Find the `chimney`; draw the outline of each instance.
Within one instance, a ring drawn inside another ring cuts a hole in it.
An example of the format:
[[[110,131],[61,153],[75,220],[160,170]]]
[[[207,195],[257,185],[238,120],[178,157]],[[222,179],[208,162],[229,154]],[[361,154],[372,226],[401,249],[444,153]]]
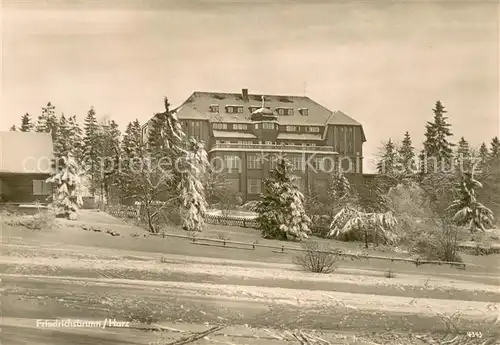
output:
[[[242,89],[242,97],[245,102],[248,102],[249,100],[248,93],[248,89]]]

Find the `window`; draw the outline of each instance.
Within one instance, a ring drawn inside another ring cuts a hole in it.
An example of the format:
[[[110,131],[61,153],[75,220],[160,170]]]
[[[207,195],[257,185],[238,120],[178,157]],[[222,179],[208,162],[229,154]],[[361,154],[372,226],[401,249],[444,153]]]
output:
[[[239,106],[226,106],[226,112],[229,113],[243,113],[243,107]]]
[[[247,125],[245,124],[233,124],[233,129],[236,130],[247,130]]]
[[[300,157],[294,156],[296,157],[291,157],[291,165],[292,163],[293,170],[302,171],[304,170],[304,160]]]
[[[45,180],[33,180],[33,195],[50,195],[52,191],[52,187],[51,184],[45,182]]]
[[[259,127],[258,123],[257,125],[256,123],[254,126],[255,129],[258,129]]]
[[[313,161],[313,168],[318,172],[324,172],[325,170],[325,161],[323,157],[315,157]]]
[[[273,142],[271,141],[265,141],[265,144],[268,145],[273,145]]]
[[[261,192],[261,180],[259,179],[248,179],[247,182],[247,190],[249,194],[260,194]]]
[[[266,123],[262,123],[262,128],[265,129],[272,129],[270,130],[274,129],[274,123],[270,123],[264,122]]]
[[[238,141],[238,144],[241,145],[251,145],[254,143],[251,141]]]
[[[231,190],[235,192],[240,192],[240,179],[238,178],[227,178],[227,183]]]
[[[277,111],[278,115],[293,115],[293,109],[289,108],[278,108]]]
[[[221,144],[221,141],[220,140],[216,140],[216,144]]]
[[[209,107],[209,111],[212,113],[219,113],[219,105],[215,104],[211,104]]]
[[[296,130],[296,126],[286,126],[286,131],[289,132],[295,132]]]
[[[303,116],[308,116],[308,109],[306,108],[302,108],[300,109],[299,110],[300,114]]]
[[[310,146],[316,146],[316,144],[315,143],[311,143]]]
[[[280,156],[279,156],[274,155],[270,157],[269,162],[269,169],[272,170],[276,169],[278,163],[280,159]]]
[[[228,171],[235,170],[240,170],[240,158],[239,156],[231,155],[228,155],[224,156],[224,161],[225,167]]]
[[[308,132],[313,133],[319,133],[319,127],[308,127]]]
[[[220,130],[226,130],[227,128],[227,124],[225,123],[213,123],[213,129]]]
[[[250,113],[252,113],[260,108],[261,107],[252,106],[250,107],[249,108]]]
[[[261,163],[261,157],[257,155],[248,155],[247,158],[247,168],[250,169],[260,169],[262,168]]]

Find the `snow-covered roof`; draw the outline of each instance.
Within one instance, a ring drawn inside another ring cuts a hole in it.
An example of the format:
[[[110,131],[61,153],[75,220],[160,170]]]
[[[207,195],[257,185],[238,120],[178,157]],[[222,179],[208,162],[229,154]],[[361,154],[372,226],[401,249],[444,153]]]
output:
[[[53,155],[53,147],[52,138],[50,133],[25,132],[2,132],[0,134],[0,173],[25,174],[49,174],[52,170],[51,166]]]

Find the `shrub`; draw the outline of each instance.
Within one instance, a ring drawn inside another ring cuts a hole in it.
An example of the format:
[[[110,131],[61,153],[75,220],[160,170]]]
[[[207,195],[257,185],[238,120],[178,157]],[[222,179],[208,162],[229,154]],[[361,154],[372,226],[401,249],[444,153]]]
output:
[[[48,211],[41,211],[36,214],[31,216],[32,215],[16,215],[11,219],[7,221],[7,224],[13,226],[21,226],[27,228],[31,230],[36,230],[49,229],[53,227],[55,222],[55,218],[54,214]]]
[[[305,242],[302,246],[305,252],[294,257],[294,263],[306,270],[315,273],[332,273],[336,268],[336,262],[339,254],[337,250],[328,245],[315,242]]]

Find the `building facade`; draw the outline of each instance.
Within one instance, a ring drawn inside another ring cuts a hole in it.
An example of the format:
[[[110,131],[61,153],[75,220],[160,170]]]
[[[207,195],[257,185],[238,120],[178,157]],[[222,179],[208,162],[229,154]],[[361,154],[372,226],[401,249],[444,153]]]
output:
[[[49,133],[19,132],[0,132],[0,204],[5,203],[21,204],[38,202],[42,204],[49,203],[48,199],[52,194],[52,185],[46,182],[52,171],[51,165],[53,156],[53,147],[52,138]]]
[[[304,96],[252,95],[244,88],[241,93],[224,93],[194,92],[175,112],[186,134],[204,142],[211,161],[216,170],[223,172],[235,191],[245,200],[256,200],[262,191],[263,181],[281,157],[287,158],[293,165],[295,174],[298,178],[299,186],[304,192],[313,191],[321,192],[325,191],[331,175],[336,167],[341,167],[343,171],[355,181],[362,178],[363,152],[363,144],[366,140],[362,125],[341,111],[332,111]],[[143,126],[143,140],[147,141],[148,135],[151,125],[150,121]]]

